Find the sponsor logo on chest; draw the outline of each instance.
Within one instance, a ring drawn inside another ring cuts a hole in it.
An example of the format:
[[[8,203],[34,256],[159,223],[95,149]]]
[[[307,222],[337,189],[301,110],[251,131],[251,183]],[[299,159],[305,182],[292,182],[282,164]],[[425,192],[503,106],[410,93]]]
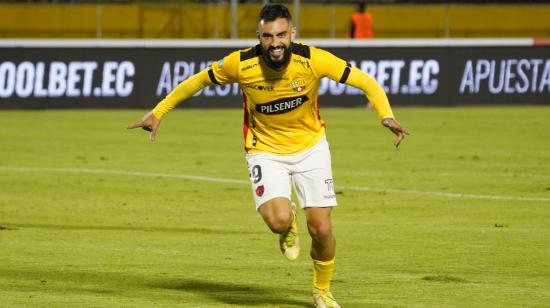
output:
[[[271,85],[267,85],[257,84],[252,83],[250,84],[244,84],[245,87],[260,91],[273,91],[274,89],[275,88]]]
[[[255,108],[257,112],[264,114],[280,114],[289,112],[299,107],[303,104],[308,101],[308,98],[305,94],[300,96],[296,97],[285,98],[267,103],[263,104],[258,104]]]
[[[246,71],[259,66],[259,63],[253,63],[251,64],[250,64],[241,68],[241,71]]]

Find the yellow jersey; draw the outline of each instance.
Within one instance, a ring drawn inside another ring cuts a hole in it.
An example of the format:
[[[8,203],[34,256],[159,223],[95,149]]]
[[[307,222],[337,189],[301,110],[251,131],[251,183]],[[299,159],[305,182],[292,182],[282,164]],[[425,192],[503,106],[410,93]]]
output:
[[[187,98],[201,88],[213,84],[239,83],[242,90],[244,115],[243,129],[246,153],[265,152],[282,155],[294,154],[307,150],[325,136],[325,125],[319,113],[319,88],[321,79],[325,77],[363,89],[382,118],[393,117],[386,95],[374,79],[348,64],[343,60],[324,50],[302,44],[292,43],[290,61],[287,67],[281,70],[275,70],[266,65],[261,55],[262,50],[260,45],[250,48],[233,52],[221,60],[214,62],[210,68],[198,74],[195,81],[191,80],[181,94],[170,94],[152,111],[159,119],[179,101]],[[178,91],[179,85],[174,91]],[[205,80],[207,75],[209,80]]]

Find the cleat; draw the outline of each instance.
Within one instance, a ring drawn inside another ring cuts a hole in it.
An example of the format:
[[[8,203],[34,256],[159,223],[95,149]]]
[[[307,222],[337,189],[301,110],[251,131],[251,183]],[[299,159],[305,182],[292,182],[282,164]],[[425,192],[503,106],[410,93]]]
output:
[[[279,235],[279,239],[280,247],[282,253],[287,259],[292,261],[297,259],[299,255],[300,249],[300,243],[298,235],[298,229],[296,221],[296,207],[294,203],[291,203],[292,210],[294,217],[293,221],[289,229],[284,233]]]
[[[329,289],[322,290],[320,289],[314,288],[313,295],[314,306],[318,308],[341,308],[341,307],[336,301],[334,297],[331,293]]]

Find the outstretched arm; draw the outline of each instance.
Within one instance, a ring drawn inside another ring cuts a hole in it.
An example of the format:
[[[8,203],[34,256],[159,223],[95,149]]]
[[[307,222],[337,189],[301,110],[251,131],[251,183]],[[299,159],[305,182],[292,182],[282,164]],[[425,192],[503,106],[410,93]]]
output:
[[[397,136],[393,144],[398,148],[405,136],[410,134],[408,130],[396,121],[393,115],[388,98],[384,90],[372,76],[364,73],[355,67],[349,67],[350,72],[346,84],[361,89],[365,94],[378,113],[378,115],[382,121],[382,125],[386,127]]]
[[[157,131],[162,117],[172,109],[179,103],[191,97],[202,88],[209,86],[213,84],[210,77],[207,69],[194,75],[182,82],[169,94],[160,102],[159,102],[155,108],[144,116],[140,121],[130,125],[126,128],[131,129],[140,127],[150,132],[150,137],[151,141],[155,141]]]
[[[373,77],[361,71],[355,67],[345,68],[350,70],[349,75],[345,83],[352,86],[363,90],[371,103],[374,107],[382,121],[382,125],[386,127],[398,137],[396,139],[393,144],[398,148],[405,136],[410,134],[407,129],[395,120],[387,96],[382,88]]]
[[[405,135],[410,134],[407,130],[395,120],[387,97],[383,89],[373,77],[346,63],[345,61],[322,49],[312,48],[312,55],[313,69],[318,77],[328,77],[333,80],[349,85],[362,90],[377,112],[384,126],[388,127],[397,137],[394,144],[398,148]],[[331,66],[326,64],[331,62]]]

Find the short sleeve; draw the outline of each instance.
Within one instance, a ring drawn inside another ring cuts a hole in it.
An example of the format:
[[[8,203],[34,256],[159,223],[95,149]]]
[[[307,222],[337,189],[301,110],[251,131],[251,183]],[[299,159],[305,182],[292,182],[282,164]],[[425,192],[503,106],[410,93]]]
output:
[[[208,72],[209,76],[211,80],[214,84],[225,84],[234,83],[238,81],[238,75],[240,59],[240,52],[237,51],[232,53],[220,60],[214,62]]]
[[[311,47],[311,58],[312,68],[314,72],[319,78],[326,77],[341,83],[345,83],[350,72],[350,68],[348,64],[342,59],[325,50],[313,47]]]

